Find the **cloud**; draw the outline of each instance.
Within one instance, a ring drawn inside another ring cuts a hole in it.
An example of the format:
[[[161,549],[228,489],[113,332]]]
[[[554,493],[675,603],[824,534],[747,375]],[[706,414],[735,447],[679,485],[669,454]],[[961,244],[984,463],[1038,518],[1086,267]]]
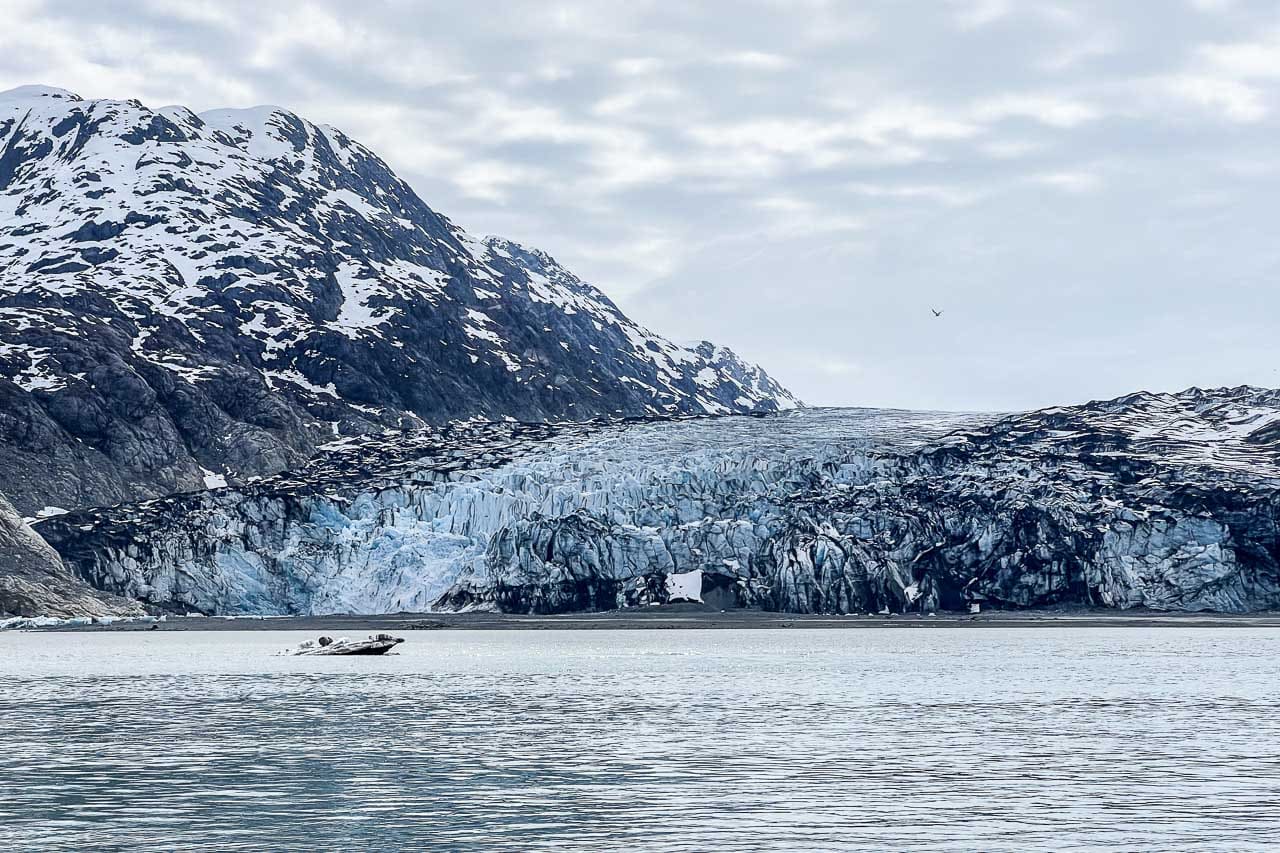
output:
[[[1188,0],[1189,5],[1194,9],[1207,13],[1220,13],[1229,10],[1235,5],[1234,0]]]
[[[980,121],[989,122],[1012,118],[1028,118],[1056,128],[1071,128],[1088,121],[1097,120],[1102,113],[1092,105],[1075,99],[1046,94],[1004,94],[983,100],[974,107],[974,115]]]
[[[1263,39],[1225,43],[1206,44],[1198,49],[1198,54],[1211,65],[1226,73],[1242,78],[1280,78],[1280,33],[1273,31]]]
[[[915,140],[950,140],[967,138],[976,134],[979,129],[970,122],[929,105],[907,101],[898,101],[875,107],[855,119],[844,127],[850,135],[872,144],[886,144],[889,137],[900,136]]]
[[[976,203],[985,195],[982,191],[955,186],[941,185],[886,185],[854,182],[845,186],[852,194],[874,199],[890,199],[935,202],[951,207],[960,207]]]
[[[86,94],[208,108],[273,103],[342,129],[374,149],[434,207],[477,233],[498,233],[545,248],[662,333],[715,340],[775,360],[807,400],[973,408],[1058,401],[1175,382],[1172,366],[1192,357],[1222,381],[1248,381],[1248,361],[1202,346],[1202,317],[1186,312],[1185,336],[1169,338],[1136,333],[1156,295],[1171,313],[1202,303],[1203,282],[1214,281],[1213,323],[1247,343],[1241,319],[1280,311],[1271,275],[1279,261],[1268,226],[1280,184],[1274,105],[1280,81],[1280,29],[1265,4],[1202,0],[1163,4],[1157,21],[1149,4],[992,0],[867,4],[772,0],[695,4],[438,0],[434,4],[313,2],[9,0],[0,39],[0,89],[36,81]],[[920,335],[921,305],[946,301],[947,324]],[[1099,360],[1119,348],[1142,349],[1140,358]],[[1081,350],[1073,325],[1102,342]],[[1053,326],[1041,320],[1046,300],[1055,306]],[[820,353],[795,342],[824,340]]]
[[[500,203],[506,202],[509,197],[508,190],[515,186],[529,186],[545,179],[544,174],[539,170],[506,162],[490,160],[464,163],[453,174],[453,181],[464,195],[471,198]]]
[[[1092,59],[1111,55],[1117,52],[1121,46],[1118,38],[1113,32],[1099,32],[1071,39],[1043,58],[1038,64],[1040,68],[1053,72],[1060,72]]]
[[[597,243],[575,247],[574,254],[583,257],[598,269],[612,271],[607,292],[616,298],[624,298],[643,289],[653,280],[672,274],[688,254],[698,248],[694,242],[658,228],[646,227],[633,230],[615,242]]]
[[[784,56],[778,54],[758,51],[737,51],[719,56],[712,60],[718,64],[734,66],[742,68],[765,71],[778,71],[783,70],[791,66],[791,61]]]
[[[957,0],[953,5],[958,7],[954,13],[954,21],[961,30],[973,30],[982,28],[1002,20],[1011,15],[1013,11],[1013,4],[1007,0]]]
[[[614,91],[597,101],[591,108],[592,114],[602,117],[621,117],[633,120],[641,119],[655,115],[669,115],[669,110],[684,100],[686,94],[678,87],[670,84],[658,83],[648,83],[638,86],[631,86]]]
[[[1077,194],[1094,192],[1102,187],[1102,181],[1096,174],[1085,171],[1064,171],[1058,172],[1038,174],[1030,176],[1031,182],[1070,193]]]
[[[817,371],[826,376],[843,378],[857,375],[863,373],[866,369],[861,365],[837,356],[814,358],[813,366]]]
[[[1005,160],[1011,160],[1026,157],[1042,149],[1042,144],[1023,139],[997,139],[980,144],[977,149],[983,154],[994,159]]]
[[[866,228],[866,220],[847,214],[837,213],[816,202],[791,196],[779,195],[758,199],[753,202],[754,207],[771,215],[772,220],[766,230],[770,239],[794,236],[832,235],[861,232]]]
[[[1280,31],[1271,28],[1263,36],[1227,42],[1217,42],[1198,45],[1193,51],[1192,59],[1180,72],[1159,78],[1155,84],[1174,97],[1216,113],[1233,122],[1251,123],[1260,121],[1270,113],[1271,92],[1264,87],[1265,82],[1280,78]]]
[[[612,61],[609,66],[618,74],[628,76],[636,76],[654,73],[663,69],[664,61],[655,57],[629,57]]]
[[[1226,77],[1201,74],[1186,73],[1160,78],[1156,84],[1173,97],[1210,110],[1234,122],[1252,123],[1262,120],[1269,112],[1263,91],[1257,87]]]

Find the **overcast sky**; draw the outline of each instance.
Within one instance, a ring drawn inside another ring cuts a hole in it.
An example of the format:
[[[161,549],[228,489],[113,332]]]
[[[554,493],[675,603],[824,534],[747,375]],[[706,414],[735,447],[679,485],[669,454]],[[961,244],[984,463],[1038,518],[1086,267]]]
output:
[[[88,97],[137,98],[151,106],[180,103],[196,109],[276,103],[314,121],[337,125],[381,154],[435,208],[473,232],[500,234],[545,249],[655,330],[677,340],[711,338],[758,362],[810,403],[973,409],[1013,409],[1194,385],[1280,384],[1280,4],[1224,0],[827,2],[373,2],[48,2],[0,0],[0,90],[29,82],[60,86]]]

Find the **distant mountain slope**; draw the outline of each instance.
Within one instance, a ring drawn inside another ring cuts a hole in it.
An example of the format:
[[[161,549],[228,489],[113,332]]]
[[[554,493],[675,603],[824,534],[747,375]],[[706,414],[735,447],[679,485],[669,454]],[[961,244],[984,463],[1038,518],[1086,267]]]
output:
[[[49,503],[74,508],[172,492],[295,465],[333,436],[463,418],[582,419],[590,416],[771,411],[800,403],[762,371],[711,343],[683,349],[631,322],[608,298],[542,253],[501,239],[475,239],[432,210],[372,152],[337,131],[272,107],[194,113],[180,106],[152,110],[134,101],[88,101],[60,89],[27,87],[0,94],[0,481],[18,510],[29,514]]]

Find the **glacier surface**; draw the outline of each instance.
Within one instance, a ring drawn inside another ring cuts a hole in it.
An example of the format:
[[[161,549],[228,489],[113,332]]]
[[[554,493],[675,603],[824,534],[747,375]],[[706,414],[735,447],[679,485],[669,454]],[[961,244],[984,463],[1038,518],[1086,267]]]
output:
[[[167,610],[215,613],[319,613],[486,609],[545,613],[635,606],[668,600],[700,571],[700,596],[713,607],[761,607],[794,613],[960,609],[975,601],[1010,607],[1067,605],[1245,612],[1280,605],[1277,528],[1280,511],[1280,392],[1243,388],[1132,397],[1008,416],[841,409],[799,410],[768,415],[536,425],[477,423],[336,443],[306,468],[253,484],[46,519],[37,528],[90,584]]]

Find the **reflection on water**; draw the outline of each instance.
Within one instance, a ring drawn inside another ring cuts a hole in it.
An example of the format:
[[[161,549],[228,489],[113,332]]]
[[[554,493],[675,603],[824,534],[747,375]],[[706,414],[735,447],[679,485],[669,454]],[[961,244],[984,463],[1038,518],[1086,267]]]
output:
[[[1280,835],[1280,633],[1259,629],[978,629],[410,633],[399,655],[376,658],[277,657],[272,653],[305,637],[283,632],[0,634],[0,848],[104,849],[138,845],[183,850],[442,848],[468,850],[552,848],[582,850],[817,849],[919,850],[1262,849]]]

